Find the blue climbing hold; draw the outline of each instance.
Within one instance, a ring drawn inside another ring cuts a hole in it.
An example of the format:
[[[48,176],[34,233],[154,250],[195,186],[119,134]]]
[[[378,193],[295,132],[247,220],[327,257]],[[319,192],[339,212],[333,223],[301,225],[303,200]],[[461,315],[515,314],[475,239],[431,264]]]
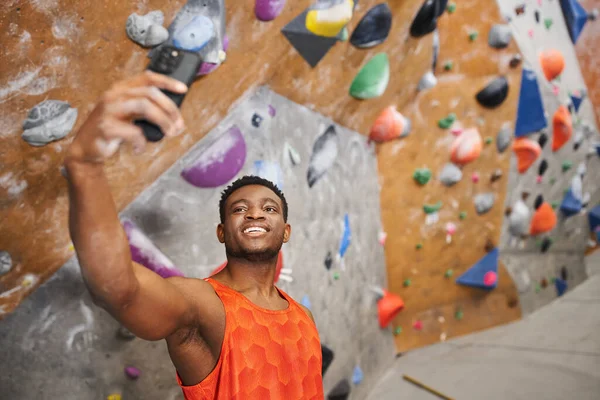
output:
[[[180,29],[174,32],[173,37],[173,44],[177,47],[181,49],[196,52],[200,51],[211,39],[214,35],[215,30],[213,22],[209,18],[202,15],[198,15],[191,19],[189,23]]]
[[[345,214],[344,219],[344,230],[342,236],[342,237],[339,248],[339,256],[343,258],[350,244],[351,238],[351,234],[349,216],[348,214]]]
[[[497,284],[498,254],[499,254],[498,247],[488,253],[467,271],[457,278],[456,283],[459,284],[489,290],[495,288]]]
[[[356,385],[360,384],[363,380],[364,379],[364,375],[362,369],[361,370],[360,366],[356,365],[353,371],[352,380],[353,384]]]
[[[579,213],[582,208],[582,204],[581,200],[576,197],[570,188],[567,193],[566,193],[560,206],[560,210],[565,217],[570,217]]]
[[[310,310],[311,310],[311,303],[309,298],[308,295],[304,295],[301,301],[301,303],[302,305]]]
[[[566,281],[562,279],[558,278],[555,278],[555,286],[557,293],[558,297],[562,296],[566,291],[568,287],[568,285]]]
[[[544,108],[539,87],[535,73],[531,70],[523,69],[521,85],[518,105],[515,132],[515,137],[522,137],[545,128],[547,124]]]
[[[560,2],[561,6],[570,35],[571,39],[574,44],[576,43],[588,19],[588,15],[586,11],[577,0],[561,0]]]
[[[590,229],[591,232],[595,233],[597,242],[599,242],[600,244],[600,205],[598,205],[592,209],[588,214],[588,218]]]

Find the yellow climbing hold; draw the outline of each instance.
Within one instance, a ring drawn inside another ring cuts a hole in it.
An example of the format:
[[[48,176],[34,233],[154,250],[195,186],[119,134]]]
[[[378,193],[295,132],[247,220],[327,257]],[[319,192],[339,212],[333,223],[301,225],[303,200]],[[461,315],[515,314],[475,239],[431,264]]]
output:
[[[350,20],[353,14],[354,2],[353,0],[346,0],[341,3],[327,8],[313,8],[307,13],[306,20],[306,29],[316,35],[326,37],[333,37],[337,36]]]

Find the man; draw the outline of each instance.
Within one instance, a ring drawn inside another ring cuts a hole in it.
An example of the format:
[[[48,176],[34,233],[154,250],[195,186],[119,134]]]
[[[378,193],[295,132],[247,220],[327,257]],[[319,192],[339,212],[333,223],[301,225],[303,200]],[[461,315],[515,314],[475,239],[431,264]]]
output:
[[[188,89],[184,85],[160,74],[145,73],[118,83],[105,93],[76,135],[64,159],[70,198],[69,228],[85,282],[96,304],[102,307],[138,337],[151,341],[165,339],[186,400],[209,399],[323,399],[321,368],[321,349],[317,330],[310,311],[297,303],[273,284],[278,253],[283,243],[289,240],[291,229],[287,221],[287,203],[283,194],[270,182],[257,177],[245,177],[235,182],[224,191],[219,205],[221,221],[217,228],[217,238],[226,248],[228,267],[206,280],[176,277],[165,279],[132,261],[127,238],[121,226],[103,167],[104,161],[116,153],[122,143],[130,143],[138,153],[146,144],[142,131],[131,121],[145,119],[158,125],[168,138],[181,133],[185,127],[179,109],[159,88],[182,94]]]

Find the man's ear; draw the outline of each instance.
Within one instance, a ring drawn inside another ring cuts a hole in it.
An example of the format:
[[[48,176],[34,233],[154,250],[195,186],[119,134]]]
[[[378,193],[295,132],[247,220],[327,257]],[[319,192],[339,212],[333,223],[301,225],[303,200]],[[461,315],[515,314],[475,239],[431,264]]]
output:
[[[220,243],[224,243],[225,242],[224,233],[224,225],[222,224],[218,224],[216,231],[216,234],[218,239]]]
[[[290,224],[286,224],[285,228],[284,229],[284,233],[283,242],[286,243],[289,241],[291,234],[291,228]]]

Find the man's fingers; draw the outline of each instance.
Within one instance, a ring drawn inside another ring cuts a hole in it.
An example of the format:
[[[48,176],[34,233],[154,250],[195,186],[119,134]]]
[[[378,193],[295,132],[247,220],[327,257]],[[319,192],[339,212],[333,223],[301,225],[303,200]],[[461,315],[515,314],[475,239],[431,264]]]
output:
[[[173,101],[157,88],[153,86],[149,86],[145,87],[139,87],[130,89],[124,93],[124,98],[137,98],[144,97],[158,105],[169,117],[175,124],[177,131],[182,131],[184,128],[184,122],[179,109]]]
[[[111,124],[111,130],[104,136],[98,144],[100,146],[106,146],[109,148],[112,146],[119,145],[124,141],[132,144],[135,151],[138,152],[144,149],[147,143],[145,137],[141,128],[128,122],[116,120]]]
[[[119,119],[124,121],[145,120],[158,126],[165,135],[173,136],[179,133],[180,127],[177,126],[177,120],[172,120],[165,111],[154,102],[145,97],[138,97],[121,101],[112,105],[114,109],[109,111]]]
[[[173,78],[147,70],[142,73],[135,76],[125,81],[116,84],[116,89],[124,89],[143,86],[154,86],[160,89],[164,89],[168,91],[180,94],[186,93],[188,89],[185,84]]]

